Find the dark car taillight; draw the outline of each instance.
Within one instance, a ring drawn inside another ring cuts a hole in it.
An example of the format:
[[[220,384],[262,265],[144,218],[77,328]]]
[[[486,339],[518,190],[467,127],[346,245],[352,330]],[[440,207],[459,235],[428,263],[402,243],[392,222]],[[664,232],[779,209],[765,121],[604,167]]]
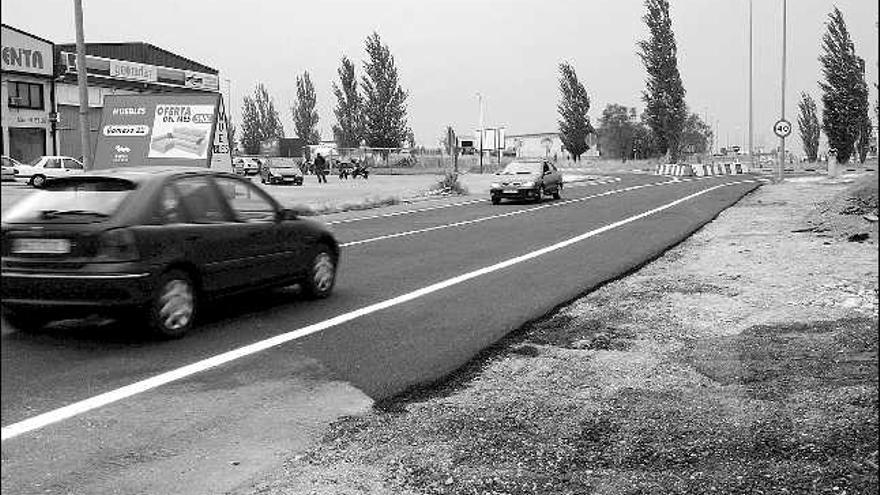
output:
[[[119,228],[106,231],[99,236],[96,257],[100,261],[133,261],[139,259],[139,253],[137,248],[136,239],[132,231],[124,228]]]

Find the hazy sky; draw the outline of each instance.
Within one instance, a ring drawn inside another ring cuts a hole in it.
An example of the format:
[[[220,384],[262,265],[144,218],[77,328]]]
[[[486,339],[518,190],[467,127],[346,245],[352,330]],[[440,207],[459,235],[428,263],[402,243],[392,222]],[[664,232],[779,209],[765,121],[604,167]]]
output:
[[[635,52],[637,41],[645,37],[642,0],[443,0],[204,1],[156,0],[83,0],[86,42],[145,41],[219,69],[224,93],[230,80],[235,118],[239,122],[241,99],[260,80],[269,87],[289,135],[293,133],[290,109],[295,95],[295,75],[309,70],[317,92],[322,138],[331,138],[334,100],[331,89],[342,54],[354,60],[362,74],[363,40],[375,29],[393,51],[404,88],[409,91],[409,120],[420,144],[435,146],[446,125],[453,125],[459,134],[472,133],[479,119],[477,91],[484,95],[485,125],[507,126],[508,134],[557,131],[558,63],[571,61],[592,100],[591,117],[595,123],[609,102],[640,107],[645,71]],[[679,64],[690,108],[717,123],[719,144],[746,144],[748,121],[748,0],[672,0],[671,13],[678,46]],[[785,114],[794,123],[798,94],[805,90],[818,99],[819,64],[817,60],[825,21],[834,4],[841,8],[860,55],[866,60],[873,108],[878,70],[877,0],[789,0],[788,5],[788,67]],[[770,128],[780,114],[782,0],[754,0],[754,105],[756,144],[776,145]],[[2,22],[59,43],[75,41],[72,0],[2,0]]]

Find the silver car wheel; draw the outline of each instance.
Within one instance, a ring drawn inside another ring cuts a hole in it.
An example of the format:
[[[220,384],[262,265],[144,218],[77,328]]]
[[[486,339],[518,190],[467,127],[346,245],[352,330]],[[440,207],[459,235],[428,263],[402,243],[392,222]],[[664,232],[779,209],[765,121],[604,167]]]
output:
[[[162,325],[169,330],[178,330],[187,326],[191,321],[194,311],[194,292],[192,287],[186,280],[174,279],[167,282],[162,289],[159,298],[159,315]]]
[[[333,285],[335,276],[335,266],[332,257],[327,252],[321,252],[314,258],[313,273],[313,283],[317,292],[322,293],[331,289]]]

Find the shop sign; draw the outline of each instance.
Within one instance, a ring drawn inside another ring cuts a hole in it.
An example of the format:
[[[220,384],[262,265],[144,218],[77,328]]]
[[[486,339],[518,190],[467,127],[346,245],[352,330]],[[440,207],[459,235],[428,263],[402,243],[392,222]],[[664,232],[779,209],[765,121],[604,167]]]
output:
[[[110,77],[118,79],[146,82],[156,82],[158,79],[156,67],[149,65],[131,62],[117,60],[109,59]]]
[[[0,35],[2,39],[2,48],[0,48],[0,59],[2,59],[2,70],[42,75],[53,75],[53,53],[52,44],[18,31],[3,26]]]
[[[219,78],[214,75],[190,71],[185,71],[184,84],[187,88],[215,91],[219,89]]]

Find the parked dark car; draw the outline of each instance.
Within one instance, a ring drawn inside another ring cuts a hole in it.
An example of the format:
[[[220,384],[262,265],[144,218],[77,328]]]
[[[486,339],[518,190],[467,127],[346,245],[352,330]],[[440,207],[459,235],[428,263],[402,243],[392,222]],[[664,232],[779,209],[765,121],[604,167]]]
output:
[[[2,305],[6,319],[21,331],[34,330],[55,319],[106,312],[113,316],[135,316],[163,337],[179,337],[188,332],[205,300],[253,289],[300,284],[305,295],[314,298],[327,297],[335,284],[340,248],[330,231],[319,223],[298,217],[248,180],[231,173],[179,167],[134,167],[104,170],[46,182],[46,188],[27,197],[9,209],[2,222]]]
[[[296,164],[280,163],[274,163],[267,161],[261,165],[259,172],[262,184],[282,184],[303,185],[304,178],[301,169]]]
[[[542,201],[544,195],[552,195],[554,199],[560,199],[563,186],[561,174],[552,163],[546,160],[536,160],[532,161],[520,160],[509,163],[503,170],[496,173],[496,177],[490,186],[491,199],[493,204],[499,204],[502,199],[512,199]]]

